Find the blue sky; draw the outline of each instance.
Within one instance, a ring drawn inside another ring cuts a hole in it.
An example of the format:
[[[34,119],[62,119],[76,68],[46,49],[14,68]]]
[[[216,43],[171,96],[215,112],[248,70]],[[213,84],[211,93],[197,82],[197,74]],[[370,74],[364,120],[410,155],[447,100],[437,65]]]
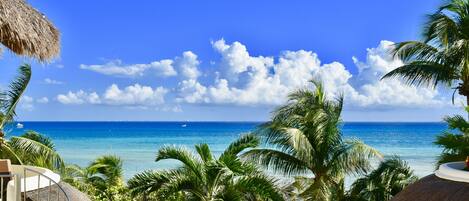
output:
[[[16,66],[23,62],[33,62],[33,79],[24,99],[18,109],[18,119],[23,120],[91,120],[192,121],[263,121],[269,118],[271,110],[285,101],[288,91],[307,86],[307,80],[314,78],[323,80],[332,97],[338,93],[344,93],[347,101],[344,116],[345,121],[439,121],[443,115],[457,112],[460,108],[450,104],[450,95],[446,89],[417,89],[403,85],[399,80],[379,82],[379,76],[401,64],[384,53],[394,42],[418,39],[425,16],[433,11],[442,2],[438,0],[390,1],[170,1],[48,1],[28,0],[31,4],[46,15],[61,31],[62,52],[59,58],[48,64],[41,64],[5,53],[2,60],[3,72],[0,76],[3,87],[14,75]]]

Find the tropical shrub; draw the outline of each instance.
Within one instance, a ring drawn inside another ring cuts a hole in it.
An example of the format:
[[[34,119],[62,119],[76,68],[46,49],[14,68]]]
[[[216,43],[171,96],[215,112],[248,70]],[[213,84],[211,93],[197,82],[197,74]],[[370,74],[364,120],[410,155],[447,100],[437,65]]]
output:
[[[356,180],[352,185],[348,192],[346,200],[355,201],[384,201],[391,200],[393,196],[400,192],[406,187],[419,179],[417,178],[406,162],[395,156],[380,163],[378,167],[370,173]]]
[[[84,168],[76,165],[67,165],[62,172],[62,180],[70,184],[83,192],[87,193],[94,200],[99,200],[120,201],[131,200],[128,193],[128,190],[125,185],[123,178],[123,167],[122,169],[123,162],[119,157],[111,155],[106,155],[97,158]]]
[[[242,160],[237,156],[246,149],[258,146],[259,140],[255,135],[246,135],[231,143],[229,146],[218,158],[213,155],[207,144],[201,144],[194,146],[198,156],[186,149],[172,146],[167,146],[160,149],[156,157],[157,162],[162,160],[173,159],[182,163],[181,167],[169,170],[153,171],[146,171],[136,175],[128,181],[128,185],[131,191],[132,195],[148,199],[161,200],[283,200],[282,195],[275,184],[275,180],[267,176],[253,164]]]
[[[469,154],[469,122],[467,122],[465,118],[460,115],[453,116],[448,116],[443,119],[447,124],[449,129],[438,136],[434,143],[444,149],[438,158],[437,165],[448,162],[460,161],[464,161]],[[469,109],[469,108],[466,108],[466,112]]]

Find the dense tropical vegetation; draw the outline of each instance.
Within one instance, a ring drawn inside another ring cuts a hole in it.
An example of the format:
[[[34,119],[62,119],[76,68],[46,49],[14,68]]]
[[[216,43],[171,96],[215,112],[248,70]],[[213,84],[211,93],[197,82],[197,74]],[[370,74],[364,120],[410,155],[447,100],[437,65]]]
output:
[[[119,201],[130,200],[127,188],[125,186],[123,175],[123,162],[119,157],[111,155],[105,155],[97,158],[86,167],[82,167],[75,165],[67,165],[62,172],[62,180],[76,187],[81,191],[87,193],[94,200],[102,200]]]
[[[306,189],[300,195],[308,200],[338,200],[342,198],[345,192],[344,179],[346,175],[364,173],[371,168],[370,160],[381,156],[379,152],[356,139],[342,139],[341,126],[341,116],[343,101],[341,97],[334,100],[328,98],[321,84],[317,82],[313,82],[315,90],[306,89],[295,91],[289,95],[289,102],[275,111],[272,120],[260,126],[255,133],[263,137],[264,141],[272,148],[264,148],[252,149],[244,154],[245,158],[255,161],[269,169],[287,175],[307,174],[311,176],[311,181]]]
[[[414,175],[412,171],[405,161],[402,160],[395,156],[380,163],[378,167],[370,173],[361,178],[359,178],[351,185],[350,189],[347,194],[346,200],[352,201],[389,200],[395,195],[401,191],[407,186],[415,182],[418,178]]]
[[[437,165],[448,162],[459,161],[464,161],[469,154],[469,123],[463,116],[459,115],[453,116],[448,116],[443,119],[448,125],[449,130],[445,131],[440,135],[436,138],[435,144],[443,148],[442,154],[438,157]],[[469,108],[466,108],[466,112],[469,109]]]
[[[159,200],[283,200],[282,194],[276,186],[276,180],[266,175],[252,163],[248,161],[244,161],[239,158],[239,154],[248,148],[252,148],[258,146],[259,140],[255,135],[244,135],[229,145],[227,149],[218,157],[215,157],[207,144],[200,144],[195,146],[198,155],[197,157],[188,150],[171,146],[164,147],[159,150],[155,161],[169,159],[173,159],[181,162],[183,166],[176,169],[160,171],[148,171],[135,175],[128,183],[133,195],[150,197]]]

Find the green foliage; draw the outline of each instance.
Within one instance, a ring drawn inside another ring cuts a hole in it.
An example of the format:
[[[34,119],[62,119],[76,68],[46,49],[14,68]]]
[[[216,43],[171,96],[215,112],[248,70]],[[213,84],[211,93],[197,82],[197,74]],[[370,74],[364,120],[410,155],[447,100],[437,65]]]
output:
[[[469,123],[461,115],[456,115],[451,117],[449,116],[445,117],[444,120],[448,125],[449,130],[445,131],[440,135],[439,135],[434,143],[444,149],[438,159],[437,165],[448,162],[460,161],[464,161],[469,154]]]
[[[377,169],[374,170],[370,173],[363,177],[356,180],[352,185],[347,195],[346,200],[355,201],[374,201],[378,200],[383,201],[389,200],[395,195],[401,191],[407,186],[414,182],[418,179],[413,173],[408,164],[397,157],[392,157],[380,163]]]
[[[76,165],[67,165],[62,172],[62,180],[74,186],[81,191],[87,193],[93,200],[120,201],[132,200],[124,183],[123,178],[123,174],[122,161],[118,156],[106,155],[98,158],[91,162],[87,167],[83,168]]]
[[[54,144],[50,138],[34,131],[27,131],[26,133],[20,136],[13,136],[8,142],[9,146],[13,149],[18,156],[22,160],[23,164],[38,166],[47,168],[52,170],[59,171],[64,167],[64,163],[60,155],[56,152]]]
[[[15,111],[16,107],[25,91],[29,83],[31,76],[31,67],[27,63],[19,67],[19,75],[9,84],[9,89],[0,93],[0,158],[9,159],[11,160],[13,164],[24,164],[45,167],[57,171],[63,167],[63,161],[55,150],[53,144],[50,139],[40,134],[33,131],[29,131],[21,136],[12,136],[9,141],[6,137],[4,129],[8,124],[13,123],[16,114]]]
[[[316,90],[299,90],[290,94],[288,103],[278,108],[274,113],[271,121],[260,126],[255,132],[263,138],[270,148],[262,148],[249,150],[243,156],[247,159],[254,161],[276,172],[286,175],[298,175],[305,174],[313,177],[307,182],[302,182],[302,186],[307,183],[308,187],[299,192],[300,197],[307,200],[336,200],[340,198],[344,188],[343,181],[345,175],[363,173],[370,168],[369,159],[382,156],[376,150],[355,139],[343,140],[341,130],[341,115],[343,100],[340,96],[336,101],[328,99],[321,84],[313,81]]]
[[[465,0],[451,0],[442,6],[433,14],[429,16],[423,32],[423,41],[409,41],[397,43],[392,53],[398,58],[404,61],[404,65],[393,70],[385,75],[383,78],[392,78],[397,77],[402,78],[410,84],[417,85],[427,85],[435,87],[439,84],[450,86],[457,84],[454,88],[461,95],[466,96],[469,101],[469,52],[466,50],[469,49],[469,27],[467,22],[469,21],[469,1]]]
[[[1,93],[0,104],[0,130],[3,130],[6,124],[11,122],[16,115],[15,109],[20,100],[21,97],[24,93],[29,83],[31,76],[31,68],[29,64],[25,64],[19,67],[19,75],[11,82],[9,86],[9,90]]]
[[[255,165],[249,162],[241,160],[238,155],[248,148],[256,147],[259,143],[259,139],[253,135],[245,135],[234,142],[217,158],[213,156],[207,144],[200,144],[195,146],[197,156],[190,151],[183,148],[171,146],[167,146],[160,149],[156,157],[157,162],[161,160],[170,159],[176,160],[182,163],[181,167],[176,169],[159,171],[147,171],[137,174],[127,182],[133,196],[144,197],[153,200],[283,200],[282,195],[274,183],[277,181],[269,177],[257,169]]]

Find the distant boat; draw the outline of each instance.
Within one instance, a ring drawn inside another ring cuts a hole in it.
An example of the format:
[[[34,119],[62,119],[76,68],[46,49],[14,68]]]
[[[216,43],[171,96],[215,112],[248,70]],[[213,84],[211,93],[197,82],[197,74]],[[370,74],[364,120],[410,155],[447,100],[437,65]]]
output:
[[[187,127],[187,124],[182,124],[181,127],[183,127],[183,128]]]
[[[19,129],[21,129],[25,126],[23,124],[19,123],[17,123],[16,127]]]

